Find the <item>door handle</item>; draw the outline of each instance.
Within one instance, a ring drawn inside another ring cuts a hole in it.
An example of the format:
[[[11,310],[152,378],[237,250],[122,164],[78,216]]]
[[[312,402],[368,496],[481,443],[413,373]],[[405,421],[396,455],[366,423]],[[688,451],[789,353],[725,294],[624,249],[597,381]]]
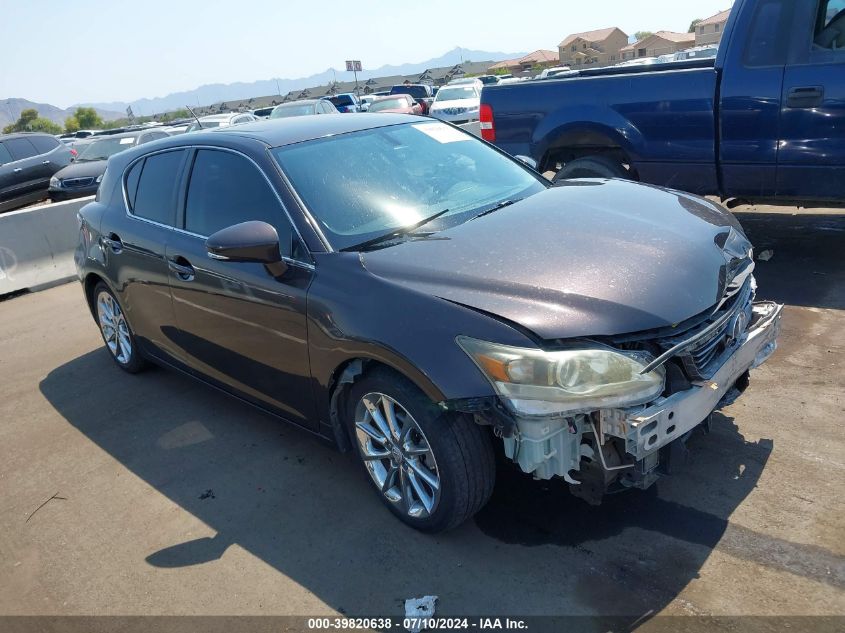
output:
[[[118,254],[122,252],[123,248],[123,244],[119,236],[111,232],[109,235],[101,238],[102,244],[107,247],[110,248],[113,253]]]
[[[824,87],[820,86],[808,86],[804,87],[797,87],[790,89],[787,98],[787,107],[792,108],[809,108],[818,107],[822,105],[824,101]]]
[[[51,164],[51,162],[50,160],[46,160],[42,162],[42,165],[47,165]]]
[[[186,259],[180,256],[173,259],[168,260],[168,267],[177,277],[183,281],[193,281],[195,277],[195,270]]]
[[[22,170],[22,168],[14,168],[13,171],[13,173],[20,173]]]

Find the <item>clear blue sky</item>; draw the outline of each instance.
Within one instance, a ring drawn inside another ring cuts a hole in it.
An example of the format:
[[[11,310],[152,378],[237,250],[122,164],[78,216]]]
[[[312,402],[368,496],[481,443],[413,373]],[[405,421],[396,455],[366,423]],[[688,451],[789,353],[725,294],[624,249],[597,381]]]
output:
[[[612,0],[537,2],[490,0],[469,3],[450,0],[390,1],[346,0],[240,0],[0,0],[0,98],[19,97],[65,107],[78,102],[128,101],[144,97],[155,97],[205,84],[307,76],[331,68],[342,68],[345,59],[362,59],[365,68],[420,61],[436,57],[455,47],[507,52],[554,48],[569,33],[617,25],[629,34],[639,30],[687,30],[691,19],[708,17],[729,6],[732,0]]]

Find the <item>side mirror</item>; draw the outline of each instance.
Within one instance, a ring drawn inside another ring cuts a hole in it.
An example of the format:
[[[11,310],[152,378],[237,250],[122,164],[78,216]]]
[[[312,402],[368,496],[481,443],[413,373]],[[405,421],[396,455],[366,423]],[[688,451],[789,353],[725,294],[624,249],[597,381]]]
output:
[[[272,275],[277,277],[283,275],[287,268],[281,257],[279,238],[276,229],[268,223],[261,221],[248,221],[219,230],[206,239],[206,246],[208,255],[211,259],[235,262],[249,262],[262,263]]]

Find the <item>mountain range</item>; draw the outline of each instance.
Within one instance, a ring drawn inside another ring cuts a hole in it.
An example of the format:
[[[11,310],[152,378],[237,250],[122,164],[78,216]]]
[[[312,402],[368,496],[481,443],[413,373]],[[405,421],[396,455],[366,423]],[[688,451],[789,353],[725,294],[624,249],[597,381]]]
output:
[[[228,84],[207,84],[194,89],[154,98],[144,98],[128,102],[86,103],[76,104],[114,112],[125,112],[130,105],[135,115],[148,115],[196,105],[207,106],[215,103],[278,94],[284,95],[291,91],[316,86],[327,85],[334,80],[351,80],[352,72],[330,68],[323,72],[305,77],[294,79],[275,78],[250,82],[239,82]],[[463,62],[489,60],[496,61],[521,57],[526,53],[509,53],[474,50],[456,47],[441,56],[416,63],[407,63],[399,65],[386,65],[373,69],[365,69],[358,73],[358,80],[393,75],[410,75],[420,73],[427,69],[453,65]]]

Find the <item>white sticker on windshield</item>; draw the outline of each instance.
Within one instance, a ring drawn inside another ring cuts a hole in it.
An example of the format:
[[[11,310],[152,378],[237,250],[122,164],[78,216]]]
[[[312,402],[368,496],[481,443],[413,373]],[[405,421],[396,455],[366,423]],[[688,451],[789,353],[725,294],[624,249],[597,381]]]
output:
[[[441,143],[448,143],[471,140],[470,136],[450,126],[440,123],[425,123],[412,125],[415,128]]]
[[[120,140],[120,144],[133,144],[135,140],[135,139],[131,137],[126,137],[128,138],[121,138]]]

